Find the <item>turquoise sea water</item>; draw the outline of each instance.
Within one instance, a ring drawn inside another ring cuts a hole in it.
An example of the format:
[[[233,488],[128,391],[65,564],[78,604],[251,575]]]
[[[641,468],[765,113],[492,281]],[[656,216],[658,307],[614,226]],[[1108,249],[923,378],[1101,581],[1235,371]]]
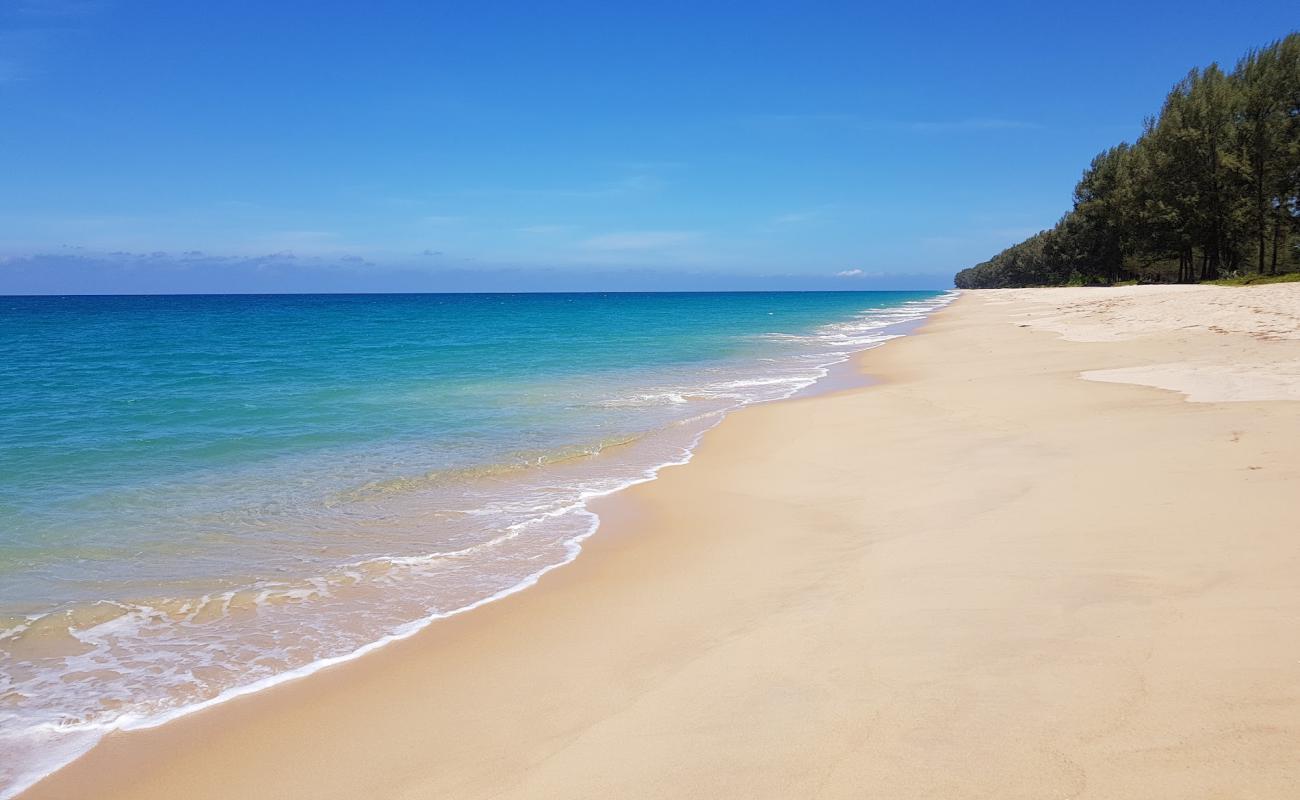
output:
[[[313,669],[531,583],[543,571],[571,560],[596,524],[584,501],[653,476],[658,467],[686,460],[698,436],[731,408],[794,394],[851,353],[878,344],[947,299],[939,293],[807,293],[102,297],[0,298],[0,798],[82,751],[107,729],[150,725],[196,707]]]

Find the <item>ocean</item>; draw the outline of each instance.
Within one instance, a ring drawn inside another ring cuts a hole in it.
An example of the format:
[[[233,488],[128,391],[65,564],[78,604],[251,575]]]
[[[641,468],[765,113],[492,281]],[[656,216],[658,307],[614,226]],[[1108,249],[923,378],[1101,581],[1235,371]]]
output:
[[[951,298],[940,292],[0,297],[0,799],[83,752],[108,730],[144,727],[357,655],[443,618],[516,591],[574,558],[598,522],[585,503],[687,461],[700,435],[733,409],[802,392],[854,352],[879,345]]]

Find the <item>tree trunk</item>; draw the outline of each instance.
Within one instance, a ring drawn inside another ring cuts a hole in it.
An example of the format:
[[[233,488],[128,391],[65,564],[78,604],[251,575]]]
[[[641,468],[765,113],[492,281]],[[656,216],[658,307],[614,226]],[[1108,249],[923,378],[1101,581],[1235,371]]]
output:
[[[1268,226],[1265,221],[1265,217],[1261,212],[1260,219],[1260,266],[1257,270],[1257,273],[1264,274],[1264,248],[1265,230]]]
[[[1267,168],[1267,158],[1265,153],[1261,152],[1262,148],[1257,139],[1255,149],[1255,156],[1253,166],[1255,174],[1256,213],[1258,229],[1258,257],[1257,270],[1258,274],[1264,274],[1265,266],[1266,235],[1268,212],[1265,172]]]
[[[1284,233],[1280,214],[1274,216],[1273,245],[1270,272],[1272,274],[1277,274],[1279,252]]]

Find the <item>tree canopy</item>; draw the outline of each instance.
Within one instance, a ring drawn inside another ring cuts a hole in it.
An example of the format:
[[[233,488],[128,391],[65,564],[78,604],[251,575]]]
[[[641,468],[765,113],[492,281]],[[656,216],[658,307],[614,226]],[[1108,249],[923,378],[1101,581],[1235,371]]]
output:
[[[1193,70],[1171,89],[1157,117],[1148,119],[1137,142],[1120,144],[1095,156],[1075,188],[1072,209],[1051,229],[1040,233],[955,276],[958,288],[1107,284],[1128,280],[1147,282],[1192,282],[1248,273],[1271,274],[1300,270],[1300,33],[1293,33],[1242,58],[1230,74],[1216,64]]]

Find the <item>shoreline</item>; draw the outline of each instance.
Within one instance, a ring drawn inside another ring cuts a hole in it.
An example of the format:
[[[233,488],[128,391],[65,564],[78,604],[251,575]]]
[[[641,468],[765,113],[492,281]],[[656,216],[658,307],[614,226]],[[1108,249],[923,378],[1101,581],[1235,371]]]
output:
[[[1153,422],[1204,415],[1195,405],[1147,387],[1084,381],[1062,369],[1063,362],[1114,366],[1047,331],[1009,326],[984,298],[968,296],[932,315],[918,333],[852,357],[882,383],[743,408],[709,431],[689,465],[593,502],[606,535],[587,539],[584,556],[530,587],[351,661],[148,729],[108,735],[87,754],[18,797],[67,797],[92,784],[102,797],[223,796],[283,796],[286,791],[344,797],[363,791],[390,796],[477,796],[512,791],[527,796],[556,796],[564,786],[585,797],[600,786],[642,796],[665,796],[706,786],[734,789],[750,779],[756,795],[807,789],[791,771],[791,758],[821,765],[827,759],[790,740],[794,729],[836,752],[850,751],[862,724],[896,704],[887,679],[853,680],[857,663],[888,673],[871,649],[873,641],[950,691],[961,677],[927,664],[879,611],[886,606],[908,620],[921,643],[937,636],[904,598],[932,606],[979,577],[969,573],[931,597],[852,580],[852,566],[882,578],[871,551],[929,540],[901,558],[910,568],[969,569],[980,551],[955,547],[968,561],[934,546],[967,520],[957,508],[995,514],[1020,497],[978,470],[1026,473],[1064,448],[1087,449],[1066,430],[1043,430],[1021,442],[998,441],[997,431],[1016,427],[1017,418],[955,403],[925,389],[958,392],[982,376],[943,360],[952,347],[969,359],[995,357],[979,341],[948,335],[972,324],[1004,359],[1015,345],[1051,369],[1050,391],[1065,405],[1091,402]],[[1280,425],[1276,403],[1214,404],[1238,426]],[[946,450],[965,459],[971,488],[933,480],[948,468],[931,460]],[[700,772],[692,746],[731,766],[714,778]],[[757,724],[702,736],[689,721]],[[845,450],[841,431],[879,447],[879,454]],[[1295,469],[1282,448],[1266,459],[1264,470]],[[875,779],[924,776],[876,763]],[[871,411],[909,433],[854,421]],[[872,509],[859,508],[872,478],[883,485]],[[1280,502],[1270,494],[1262,524],[1269,533]],[[591,758],[598,752],[620,777],[601,777]],[[520,685],[519,671],[538,681],[540,700]],[[1003,390],[1035,377],[999,374]],[[1009,398],[1007,410],[1036,411],[1024,398]],[[809,601],[834,613],[803,619]],[[765,752],[784,772],[750,763]],[[636,735],[650,754],[605,729]],[[983,651],[958,634],[949,648]],[[935,416],[917,421],[916,402],[928,403]],[[1028,509],[1040,519],[1057,515],[1049,504]],[[831,795],[857,782],[840,777],[829,784]],[[343,757],[343,745],[363,747],[366,757]],[[910,717],[914,732],[928,729],[923,714]],[[877,515],[913,523],[896,531]],[[1274,556],[1294,556],[1282,544],[1271,540]],[[991,446],[998,459],[987,464],[979,446]],[[1244,406],[1267,408],[1255,418],[1239,413]],[[965,425],[981,413],[994,427]],[[366,729],[379,741],[349,742]],[[865,713],[838,717],[837,704]],[[895,636],[863,637],[860,627]],[[1297,433],[1282,423],[1273,438]],[[828,635],[801,638],[809,626]],[[610,653],[615,639],[632,649]],[[1107,463],[1092,450],[1087,463]],[[730,669],[706,668],[720,658]],[[422,752],[431,735],[440,746]],[[939,442],[946,430],[960,441]],[[842,671],[828,679],[828,663]]]
[[[250,698],[285,684],[309,678],[323,671],[362,659],[391,645],[420,635],[434,625],[497,602],[534,587],[549,573],[572,564],[602,526],[601,517],[591,506],[638,485],[655,481],[662,470],[690,463],[703,437],[733,414],[749,407],[865,387],[872,378],[854,367],[855,361],[861,354],[912,333],[925,323],[929,316],[951,304],[959,293],[950,290],[924,302],[927,308],[918,312],[905,305],[895,308],[922,316],[884,324],[872,334],[883,338],[849,353],[840,360],[826,363],[816,367],[822,374],[782,397],[744,401],[719,413],[717,418],[693,434],[676,458],[646,467],[640,476],[609,490],[584,493],[576,500],[581,507],[575,511],[589,518],[585,533],[567,541],[568,552],[565,559],[545,566],[520,581],[464,606],[410,621],[378,639],[366,643],[347,653],[322,659],[243,685],[229,688],[212,698],[159,712],[143,718],[129,714],[110,724],[84,726],[86,733],[98,738],[88,742],[69,742],[58,765],[49,769],[39,768],[21,776],[16,784],[0,792],[0,800],[24,796],[31,787],[68,767],[97,747],[103,737],[157,729],[237,700]]]

